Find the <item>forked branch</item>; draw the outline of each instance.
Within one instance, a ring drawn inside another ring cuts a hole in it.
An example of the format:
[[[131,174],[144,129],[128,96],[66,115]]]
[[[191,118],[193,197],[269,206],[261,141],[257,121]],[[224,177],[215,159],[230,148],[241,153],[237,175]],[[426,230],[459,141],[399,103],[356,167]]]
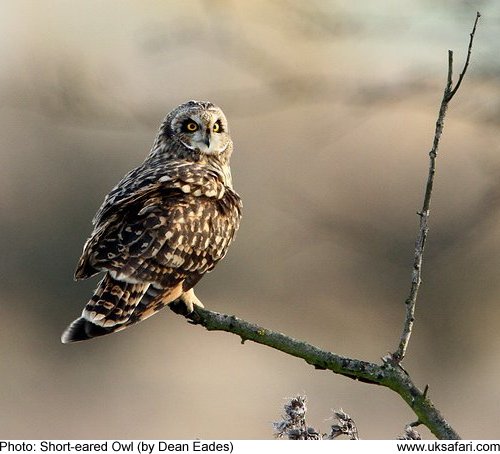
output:
[[[297,340],[278,332],[272,331],[232,316],[218,313],[198,307],[191,314],[185,315],[180,304],[171,304],[171,309],[185,316],[191,323],[202,325],[208,330],[226,331],[239,336],[243,342],[250,340],[302,359],[316,368],[327,370],[363,382],[384,386],[398,393],[417,415],[417,423],[426,425],[435,436],[441,439],[460,439],[458,433],[452,428],[435,407],[428,397],[428,385],[422,391],[414,384],[409,375],[400,365],[405,355],[412,332],[417,296],[421,281],[421,273],[424,249],[428,231],[428,220],[430,213],[430,206],[440,138],[444,127],[444,120],[449,103],[459,89],[469,65],[474,37],[480,14],[477,13],[469,43],[466,61],[456,84],[453,87],[453,51],[448,51],[448,76],[436,123],[433,144],[429,155],[430,163],[422,210],[418,213],[420,217],[420,225],[416,243],[410,293],[406,301],[406,315],[398,349],[379,364],[348,358],[321,349],[303,341]]]
[[[462,71],[455,86],[453,88],[453,51],[448,50],[448,69],[447,80],[436,123],[434,137],[432,147],[429,153],[429,168],[422,209],[417,213],[420,217],[420,223],[415,246],[414,258],[410,291],[408,297],[405,302],[406,308],[406,314],[403,329],[401,334],[398,348],[391,356],[391,360],[395,363],[399,364],[405,357],[412,331],[415,319],[415,310],[418,293],[421,283],[422,267],[425,245],[429,229],[428,222],[430,215],[430,209],[434,180],[436,169],[436,161],[441,137],[444,126],[444,121],[449,103],[457,92],[463,80],[471,59],[472,46],[480,14],[481,13],[477,12],[469,42],[466,60]]]

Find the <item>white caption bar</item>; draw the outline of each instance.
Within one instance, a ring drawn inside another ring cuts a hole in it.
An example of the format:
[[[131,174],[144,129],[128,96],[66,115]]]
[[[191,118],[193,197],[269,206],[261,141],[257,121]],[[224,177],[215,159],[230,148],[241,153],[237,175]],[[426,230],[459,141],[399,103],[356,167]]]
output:
[[[149,454],[178,452],[195,453],[220,453],[253,454],[261,452],[277,454],[334,453],[364,454],[369,452],[389,454],[403,452],[495,452],[500,453],[500,440],[424,441],[402,441],[398,440],[378,441],[360,440],[356,441],[338,440],[331,441],[245,440],[0,440],[0,454],[7,453],[122,453]]]

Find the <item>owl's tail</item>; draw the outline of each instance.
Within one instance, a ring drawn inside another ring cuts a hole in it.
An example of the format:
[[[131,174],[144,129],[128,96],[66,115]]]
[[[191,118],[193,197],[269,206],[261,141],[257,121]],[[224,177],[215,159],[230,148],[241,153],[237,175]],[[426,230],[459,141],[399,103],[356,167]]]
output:
[[[125,328],[126,324],[139,302],[148,293],[149,283],[143,283],[134,284],[114,279],[108,272],[99,284],[93,296],[87,304],[84,309],[81,317],[72,322],[62,335],[61,340],[64,343],[80,341],[107,334],[118,331]]]
[[[112,333],[122,330],[151,316],[179,297],[188,306],[188,310],[192,311],[193,304],[202,306],[192,291],[184,292],[182,280],[168,289],[158,289],[148,283],[133,284],[114,279],[108,272],[100,283],[94,295],[84,308],[82,316],[71,323],[61,336],[61,342],[66,343],[77,342]]]

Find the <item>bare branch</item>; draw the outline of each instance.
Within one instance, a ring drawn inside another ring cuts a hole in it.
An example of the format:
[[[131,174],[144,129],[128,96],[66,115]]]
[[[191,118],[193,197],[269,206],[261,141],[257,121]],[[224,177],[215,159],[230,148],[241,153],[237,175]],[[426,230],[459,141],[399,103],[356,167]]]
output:
[[[457,83],[453,89],[450,94],[449,100],[451,100],[455,94],[458,90],[461,84],[466,72],[469,65],[470,60],[472,51],[472,47],[475,34],[478,22],[481,16],[480,12],[477,12],[475,20],[472,31],[470,34],[470,36],[467,54],[466,60],[462,71],[457,82]]]
[[[448,105],[451,100],[456,93],[464,77],[470,61],[472,46],[477,24],[480,16],[478,11],[474,24],[473,29],[470,35],[467,58],[457,83],[454,88],[452,80],[453,72],[453,53],[450,49],[448,52],[448,66],[447,81],[440,107],[436,125],[432,148],[429,154],[429,169],[422,210],[418,214],[420,217],[420,223],[415,246],[413,267],[411,285],[409,295],[405,302],[406,308],[406,312],[404,324],[399,343],[398,349],[391,355],[391,359],[395,364],[399,364],[405,357],[412,331],[415,318],[415,310],[418,293],[421,283],[422,265],[425,245],[429,229],[428,226],[428,221],[430,214],[430,207],[435,174],[436,170],[436,161],[440,140],[444,126],[444,121]]]
[[[417,422],[409,426],[423,424],[428,427],[435,436],[441,439],[460,439],[459,435],[448,423],[434,406],[428,397],[428,384],[423,391],[417,388],[401,364],[406,352],[411,335],[414,319],[416,299],[421,282],[421,271],[424,249],[428,231],[428,222],[432,192],[436,167],[436,160],[447,108],[450,101],[456,93],[464,77],[469,64],[474,36],[480,15],[478,12],[470,38],[467,58],[457,83],[453,88],[453,51],[448,51],[448,68],[447,81],[437,118],[432,148],[429,153],[429,169],[422,210],[418,214],[420,218],[420,226],[416,241],[411,286],[409,295],[406,301],[406,316],[398,350],[382,360],[382,365],[341,356],[319,348],[310,344],[231,316],[207,310],[197,306],[193,312],[186,314],[184,303],[176,302],[168,306],[175,312],[185,316],[191,323],[204,326],[207,330],[225,331],[240,336],[243,344],[247,339],[302,359],[317,369],[329,370],[335,373],[363,382],[384,386],[398,393],[414,412],[417,417]],[[306,436],[316,437],[318,433],[304,425]],[[405,436],[418,438],[418,433],[408,430]]]
[[[344,357],[322,349],[305,342],[248,322],[231,315],[227,315],[215,312],[196,306],[194,312],[186,315],[184,306],[182,302],[169,305],[174,312],[183,314],[191,323],[201,325],[210,331],[225,331],[239,336],[243,343],[248,340],[261,344],[302,359],[317,369],[326,370],[363,382],[384,386],[398,393],[412,409],[421,423],[427,426],[438,439],[460,439],[458,434],[443,417],[430,400],[424,395],[424,391],[418,389],[409,376],[399,365],[394,365],[389,362],[385,362],[380,365],[360,360]]]

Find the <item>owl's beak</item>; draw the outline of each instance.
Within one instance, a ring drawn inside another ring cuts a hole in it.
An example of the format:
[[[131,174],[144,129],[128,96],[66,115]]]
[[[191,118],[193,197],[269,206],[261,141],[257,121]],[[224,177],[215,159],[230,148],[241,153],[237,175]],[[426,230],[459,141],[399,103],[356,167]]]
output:
[[[199,143],[199,150],[206,154],[210,154],[210,131],[205,131],[202,135],[201,139]]]
[[[210,148],[210,131],[207,130],[204,136],[203,141],[207,147],[208,148]]]
[[[207,133],[203,133],[198,143],[198,150],[205,154],[210,154],[210,132],[205,132]]]

